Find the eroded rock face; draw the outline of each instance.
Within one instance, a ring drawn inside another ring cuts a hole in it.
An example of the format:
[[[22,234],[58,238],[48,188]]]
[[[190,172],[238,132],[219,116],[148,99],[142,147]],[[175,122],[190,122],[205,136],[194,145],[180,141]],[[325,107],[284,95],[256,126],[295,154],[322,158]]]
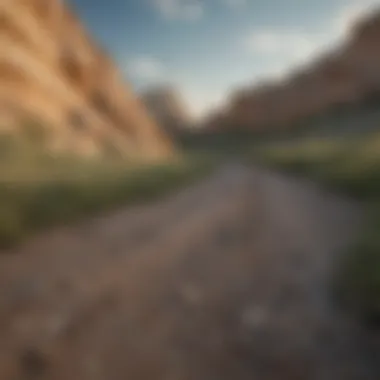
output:
[[[224,110],[224,117],[212,118],[207,125],[211,128],[218,124],[227,129],[239,127],[244,129],[263,130],[274,128],[290,127],[300,121],[328,111],[335,107],[356,105],[378,97],[380,90],[380,55],[378,47],[380,40],[380,11],[354,26],[347,41],[335,51],[327,53],[312,64],[297,71],[281,82],[270,83],[257,87],[250,87],[237,91],[232,94],[227,110]]]
[[[144,107],[122,80],[122,76],[110,58],[97,46],[73,12],[60,0],[1,0],[0,5],[0,119],[1,127],[16,130],[23,120],[34,118],[49,128],[49,149],[74,151],[81,154],[97,154],[110,148],[126,156],[148,158],[156,158],[168,156],[173,152],[170,141],[149,116]]]

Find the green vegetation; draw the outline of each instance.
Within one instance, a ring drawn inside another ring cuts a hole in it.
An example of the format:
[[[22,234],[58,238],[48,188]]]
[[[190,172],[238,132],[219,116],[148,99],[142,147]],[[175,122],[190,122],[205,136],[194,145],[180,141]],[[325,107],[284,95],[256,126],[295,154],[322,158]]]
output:
[[[201,156],[182,157],[172,161],[146,165],[132,164],[113,156],[96,159],[87,159],[75,157],[55,157],[42,153],[41,144],[43,137],[42,130],[34,125],[24,137],[16,139],[5,135],[0,138],[0,247],[4,248],[14,244],[35,231],[58,224],[70,222],[84,216],[104,211],[127,204],[152,200],[190,183],[210,172],[215,165],[214,161]]]
[[[336,293],[341,303],[366,321],[380,323],[380,133],[376,132],[359,137],[306,139],[295,142],[274,144],[256,149],[253,155],[254,159],[269,167],[316,180],[335,191],[347,194],[363,201],[368,208],[368,226],[355,246],[343,257],[343,261],[336,278]]]
[[[0,247],[8,247],[34,232],[53,225],[70,222],[79,218],[129,204],[155,199],[190,183],[206,175],[227,157],[233,156],[294,174],[311,178],[338,192],[343,192],[368,204],[368,226],[355,246],[346,254],[337,274],[335,289],[341,303],[367,321],[380,322],[380,133],[342,138],[318,138],[304,137],[291,140],[284,138],[273,140],[265,135],[257,138],[252,134],[240,132],[216,136],[188,136],[179,141],[187,155],[172,162],[152,165],[136,165],[121,159],[111,144],[106,145],[106,156],[100,159],[81,159],[77,157],[54,157],[43,153],[41,146],[47,137],[47,131],[34,122],[25,127],[26,131],[17,139],[4,135],[0,136]]]
[[[347,308],[370,325],[379,326],[380,322],[380,217],[380,208],[378,205],[374,212],[367,228],[359,240],[344,257],[343,265],[339,269],[335,281],[335,291],[338,299],[342,305]]]

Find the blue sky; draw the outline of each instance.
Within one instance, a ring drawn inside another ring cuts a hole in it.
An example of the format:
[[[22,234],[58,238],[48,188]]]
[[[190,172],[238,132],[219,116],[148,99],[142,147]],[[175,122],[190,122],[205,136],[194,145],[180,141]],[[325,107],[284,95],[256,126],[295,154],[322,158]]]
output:
[[[310,61],[321,52],[342,41],[351,22],[378,4],[380,0],[69,0],[90,30],[114,58],[130,82],[137,91],[158,83],[172,83],[182,91],[192,110],[198,117],[224,101],[230,90],[269,77],[281,77],[293,67]]]

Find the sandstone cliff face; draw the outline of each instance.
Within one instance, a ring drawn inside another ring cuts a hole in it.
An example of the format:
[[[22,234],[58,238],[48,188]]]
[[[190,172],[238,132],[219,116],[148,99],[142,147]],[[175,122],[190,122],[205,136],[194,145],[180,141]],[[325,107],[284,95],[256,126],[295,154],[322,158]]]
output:
[[[151,114],[160,125],[170,134],[175,134],[189,127],[192,121],[190,114],[180,93],[174,88],[170,86],[159,86],[147,90],[141,97],[142,100]]]
[[[349,107],[377,96],[380,91],[380,52],[378,48],[380,41],[380,12],[369,19],[363,20],[354,27],[347,42],[336,51],[325,55],[311,65],[295,73],[282,82],[270,83],[259,88],[248,88],[235,92],[231,97],[227,109],[209,120],[207,124],[207,128],[238,128],[258,130],[265,130],[273,128],[285,128],[290,127],[300,121],[328,111],[336,107],[345,106]]]
[[[123,82],[122,77],[111,60],[95,43],[89,36],[80,22],[69,8],[60,0],[1,0],[0,5],[0,128],[16,130],[24,119],[35,118],[48,127],[50,149],[61,151],[74,151],[81,154],[98,154],[110,147],[126,156],[147,158],[162,157],[172,154],[172,147],[167,137],[147,114],[144,107]]]

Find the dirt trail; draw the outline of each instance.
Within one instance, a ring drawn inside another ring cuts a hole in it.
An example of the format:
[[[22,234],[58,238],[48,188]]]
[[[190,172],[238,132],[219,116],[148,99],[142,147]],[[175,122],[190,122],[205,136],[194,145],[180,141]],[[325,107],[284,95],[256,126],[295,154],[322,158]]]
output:
[[[126,210],[69,228],[61,228],[39,237],[14,252],[0,256],[0,379],[105,380],[131,379],[146,380],[212,380],[235,379],[284,380],[311,379],[319,380],[378,379],[380,375],[372,354],[369,334],[333,307],[328,286],[334,260],[339,252],[353,240],[361,224],[360,206],[323,192],[313,185],[259,170],[250,170],[238,165],[229,165],[207,180],[159,203]]]

